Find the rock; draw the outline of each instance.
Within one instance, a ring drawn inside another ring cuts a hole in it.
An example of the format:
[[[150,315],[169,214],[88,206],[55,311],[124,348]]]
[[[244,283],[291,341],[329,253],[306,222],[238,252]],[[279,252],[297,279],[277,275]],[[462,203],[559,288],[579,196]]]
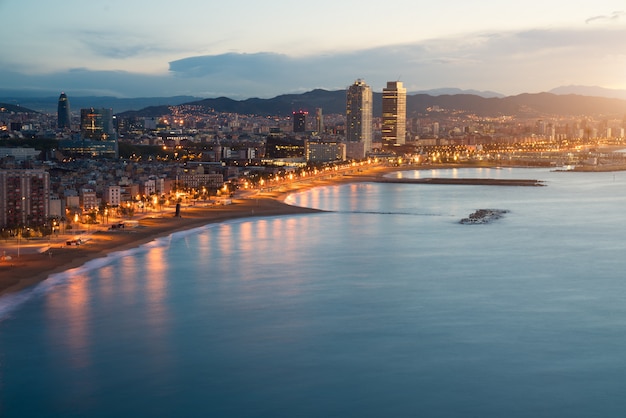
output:
[[[492,209],[479,209],[471,214],[467,218],[463,218],[460,222],[462,224],[485,224],[490,222],[501,218],[504,214],[508,213],[508,210]]]

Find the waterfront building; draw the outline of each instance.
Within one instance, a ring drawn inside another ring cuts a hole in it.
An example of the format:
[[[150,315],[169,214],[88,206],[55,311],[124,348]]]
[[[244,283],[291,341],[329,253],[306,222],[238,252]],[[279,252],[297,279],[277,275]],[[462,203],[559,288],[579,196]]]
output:
[[[96,191],[92,189],[84,188],[80,190],[80,201],[83,211],[90,211],[98,208],[98,201]]]
[[[364,142],[356,142],[345,142],[346,148],[346,157],[349,159],[361,159],[365,157],[367,153],[366,154],[365,146]],[[372,151],[367,151],[370,153]]]
[[[364,158],[366,153],[371,151],[372,147],[372,129],[373,97],[371,88],[362,80],[358,79],[347,89],[346,102],[346,142],[351,143],[358,142],[363,144],[363,154],[349,157],[356,158]]]
[[[275,165],[289,165],[293,166],[305,164],[306,160],[305,149],[305,143],[304,139],[283,136],[272,132],[266,139],[265,154],[261,160],[264,164]]]
[[[177,180],[178,188],[186,188],[199,189],[204,187],[210,190],[216,190],[221,188],[224,184],[224,179],[223,174],[216,173],[210,174],[200,174],[193,172],[192,172],[179,175]]]
[[[400,145],[405,144],[406,128],[406,89],[403,87],[403,83],[399,81],[387,82],[387,87],[383,89],[382,106],[382,138],[383,146]]]
[[[57,196],[51,196],[49,200],[49,217],[54,218],[61,219],[65,217],[65,201]]]
[[[69,100],[66,94],[63,91],[60,96],[58,101],[57,116],[57,125],[58,129],[63,130],[71,130],[71,122],[70,107]]]
[[[306,141],[305,146],[306,162],[321,162],[344,161],[346,160],[346,144],[336,141],[329,142],[327,141]]]
[[[0,170],[0,227],[37,226],[43,226],[49,217],[49,206],[50,180],[48,171],[38,170]]]
[[[118,207],[121,203],[121,186],[117,185],[110,185],[106,190],[105,201],[108,205],[112,207]]]

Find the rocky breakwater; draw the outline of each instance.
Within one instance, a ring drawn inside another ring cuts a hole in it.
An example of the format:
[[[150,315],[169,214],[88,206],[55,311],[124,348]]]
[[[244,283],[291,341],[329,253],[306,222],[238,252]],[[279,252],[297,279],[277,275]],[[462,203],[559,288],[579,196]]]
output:
[[[460,224],[486,224],[498,219],[504,216],[504,214],[508,213],[508,210],[492,209],[479,209],[472,213],[466,218],[461,219]]]

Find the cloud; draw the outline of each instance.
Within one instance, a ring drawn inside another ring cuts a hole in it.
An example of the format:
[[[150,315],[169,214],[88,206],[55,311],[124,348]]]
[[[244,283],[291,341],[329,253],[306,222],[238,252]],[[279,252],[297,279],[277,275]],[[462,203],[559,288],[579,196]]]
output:
[[[131,33],[120,33],[112,31],[81,31],[72,35],[71,38],[77,41],[88,51],[95,56],[120,60],[145,55],[153,55],[173,52],[173,49],[164,47],[162,44],[148,42],[144,39]]]
[[[291,59],[286,55],[271,53],[262,53],[248,54],[228,53],[226,54],[190,57],[170,62],[169,65],[170,71],[177,76],[182,77],[197,77],[221,75],[243,77],[263,77],[274,74],[297,64],[297,60]]]
[[[363,78],[375,89],[381,89],[389,79],[397,79],[399,74],[407,85],[422,89],[449,85],[473,88],[510,90],[514,88],[545,89],[554,87],[560,80],[588,77],[597,71],[590,71],[594,64],[608,56],[626,53],[626,48],[617,40],[626,38],[626,29],[608,31],[602,30],[534,30],[504,33],[482,33],[460,38],[440,39],[411,44],[366,49],[352,52],[303,57],[289,57],[284,55],[267,53],[251,54],[229,54],[192,57],[170,63],[170,71],[177,77],[219,76],[222,86],[255,85],[260,90],[267,90],[282,86],[282,91],[292,91],[306,82],[313,86],[345,87],[357,78]]]
[[[622,11],[615,11],[608,15],[600,15],[591,17],[585,20],[585,23],[589,24],[592,23],[600,23],[615,22],[620,21],[621,17],[626,16],[626,12]]]
[[[157,75],[134,74],[122,71],[93,71],[78,69],[44,75],[30,76],[0,70],[0,87],[53,88],[57,90],[102,91],[120,97],[139,97],[185,95],[205,97],[227,96],[233,98],[268,97],[315,88],[343,89],[359,78],[363,79],[376,91],[380,91],[388,80],[402,79],[410,92],[443,87],[497,91],[505,94],[544,91],[563,85],[601,85],[615,87],[624,86],[626,46],[622,41],[626,36],[626,28],[615,26],[610,29],[602,27],[588,27],[583,30],[536,30],[469,34],[462,37],[429,40],[421,42],[299,57],[267,52],[246,54],[236,53],[191,56],[169,62],[169,73]],[[109,50],[103,53],[122,56],[140,53],[130,48],[122,51]]]

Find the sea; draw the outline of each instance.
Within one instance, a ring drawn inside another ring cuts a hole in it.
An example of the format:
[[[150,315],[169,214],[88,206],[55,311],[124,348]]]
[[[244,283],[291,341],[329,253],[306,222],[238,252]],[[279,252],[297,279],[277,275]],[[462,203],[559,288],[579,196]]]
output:
[[[481,178],[542,180],[543,187],[368,183],[321,186],[289,197],[287,203],[326,210],[312,214],[251,218],[215,224],[161,238],[135,249],[115,253],[52,277],[34,287],[0,298],[0,417],[351,417],[626,417],[626,172],[585,173],[546,168],[467,168],[412,170],[391,174],[403,178]],[[506,211],[502,217],[483,224],[463,224],[459,222],[480,208]]]

